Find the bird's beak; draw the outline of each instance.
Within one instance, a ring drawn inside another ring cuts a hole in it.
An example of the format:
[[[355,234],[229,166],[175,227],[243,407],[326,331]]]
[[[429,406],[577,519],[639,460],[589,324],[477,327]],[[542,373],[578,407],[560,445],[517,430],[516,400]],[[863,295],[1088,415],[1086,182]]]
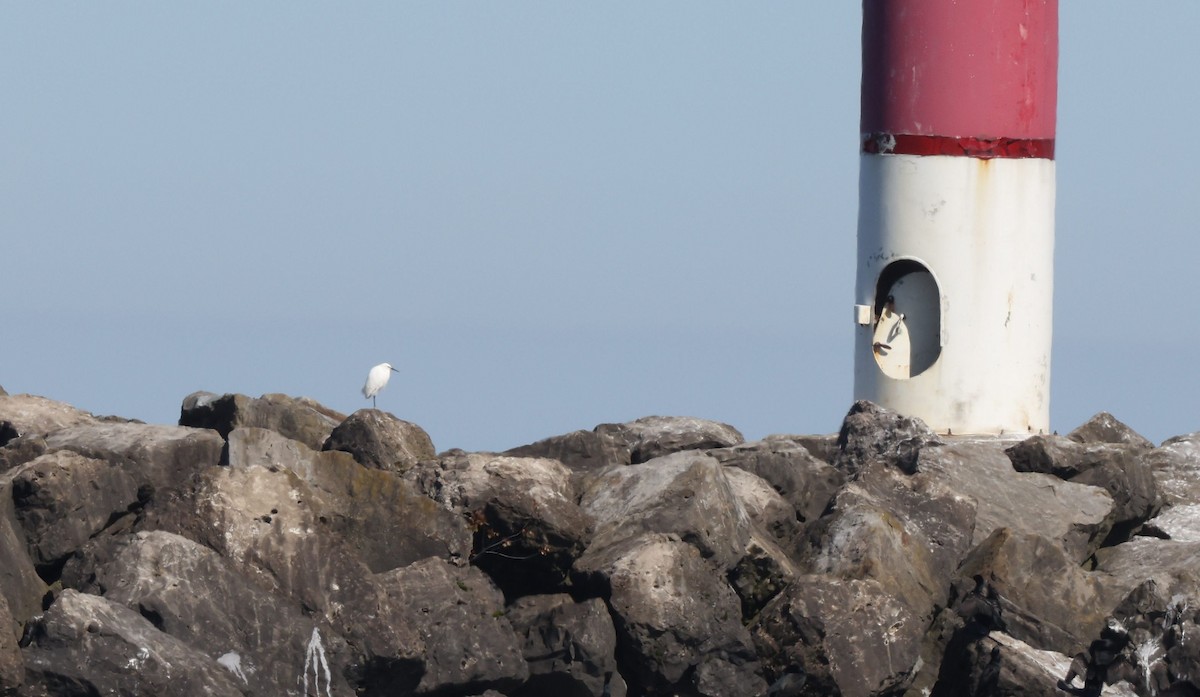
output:
[[[392,367],[390,367],[390,370],[393,372],[399,372],[396,368]]]

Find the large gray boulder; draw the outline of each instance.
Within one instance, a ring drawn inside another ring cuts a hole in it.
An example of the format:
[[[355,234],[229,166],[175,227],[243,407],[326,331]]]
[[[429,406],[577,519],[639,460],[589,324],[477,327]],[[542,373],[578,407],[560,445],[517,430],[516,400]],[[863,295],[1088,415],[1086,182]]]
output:
[[[530,680],[520,689],[520,694],[570,697],[623,697],[627,688],[618,671],[615,654],[617,635],[606,604],[598,597],[577,603],[567,594],[525,596],[512,603],[507,610],[507,618],[518,635],[523,638],[523,654],[530,669]]]
[[[363,593],[371,571],[333,527],[332,519],[322,498],[312,486],[292,470],[255,466],[239,467],[210,467],[197,474],[194,486],[162,504],[148,507],[140,529],[158,529],[172,532],[207,546],[228,560],[241,573],[273,592],[283,594],[313,612],[316,616],[332,623],[346,599]]]
[[[328,408],[309,398],[303,397],[298,398],[280,394],[267,394],[254,398],[240,394],[217,395],[209,392],[196,392],[186,397],[182,403],[179,425],[216,430],[223,438],[236,428],[243,427],[266,428],[303,443],[313,450],[320,450],[334,428],[345,419],[344,415]]]
[[[1095,444],[1104,443],[1128,446],[1138,450],[1145,450],[1153,447],[1153,443],[1139,434],[1108,412],[1099,412],[1084,423],[1067,434],[1067,438],[1078,443],[1089,444]]]
[[[1095,572],[1099,583],[1098,592],[1102,594],[1101,606],[1111,609],[1136,588],[1147,582],[1152,582],[1168,594],[1189,593],[1200,595],[1200,547],[1200,541],[1167,540],[1143,536],[1137,536],[1124,543],[1100,550],[1096,556],[1097,562]]]
[[[728,572],[727,580],[741,600],[743,620],[747,622],[753,620],[772,599],[802,574],[801,568],[791,553],[778,543],[774,537],[760,528],[751,530],[750,538],[742,557]]]
[[[506,451],[506,455],[522,457],[545,457],[559,460],[574,472],[581,486],[586,486],[591,475],[614,465],[638,464],[665,455],[680,451],[730,447],[744,442],[743,435],[730,425],[714,421],[690,417],[648,416],[630,422],[602,424],[589,431],[578,431],[545,439]]]
[[[140,487],[147,487],[153,491],[176,488],[185,482],[196,472],[207,466],[219,464],[224,441],[215,433],[206,429],[127,422],[96,422],[64,427],[46,436],[47,447],[51,450],[70,450],[90,458],[106,460],[122,466],[134,479]]]
[[[368,657],[362,683],[375,694],[475,694],[492,688],[506,693],[529,678],[529,668],[522,653],[521,642],[505,615],[503,595],[483,572],[473,567],[457,567],[435,557],[371,577],[372,592],[352,599],[346,607],[348,639],[364,647]]]
[[[1195,694],[1200,691],[1200,619],[1197,609],[1200,603],[1194,587],[1184,591],[1164,587],[1148,580],[1133,590],[1114,611],[1114,616],[1128,633],[1130,644],[1121,654],[1122,663],[1112,672],[1119,672],[1143,694]]]
[[[1144,462],[1151,468],[1166,505],[1189,504],[1200,503],[1200,431],[1166,440],[1158,447],[1144,454]]]
[[[584,480],[591,473],[603,470],[615,465],[629,465],[631,456],[628,445],[622,440],[605,431],[595,430],[577,430],[566,434],[554,436],[507,450],[502,454],[514,457],[548,458],[558,460],[572,471],[574,478]]]
[[[680,452],[641,464],[611,468],[598,475],[581,499],[581,508],[596,520],[596,532],[587,554],[597,554],[606,547],[652,532],[672,533],[694,546],[707,558],[711,558],[719,568],[728,569],[742,557],[749,539],[752,522],[725,469],[716,459],[698,452]]]
[[[918,459],[916,480],[935,480],[952,492],[973,499],[978,505],[972,544],[979,544],[999,528],[1008,528],[1018,532],[1035,534],[1060,543],[1069,557],[1080,564],[1094,553],[1106,538],[1115,520],[1114,504],[1110,495],[1101,488],[1068,482],[1047,474],[1015,472],[1004,448],[1014,443],[995,437],[956,438],[944,446],[921,449]]]
[[[169,694],[185,697],[216,696],[241,697],[240,681],[213,656],[209,656],[155,628],[152,623],[133,610],[98,596],[85,594],[69,589],[62,592],[44,615],[30,645],[23,650],[29,694],[106,694],[153,697]]]
[[[643,463],[658,457],[682,451],[730,447],[744,442],[744,438],[738,430],[727,424],[699,418],[670,416],[649,416],[620,424],[604,424],[597,427],[597,431],[611,436],[628,446],[631,464]]]
[[[1178,504],[1163,510],[1142,527],[1140,534],[1165,539],[1190,542],[1200,542],[1200,504]]]
[[[47,452],[47,448],[44,438],[39,435],[31,435],[12,439],[0,447],[0,474],[39,457]]]
[[[113,548],[97,556],[86,554],[74,559],[63,581],[75,580],[81,590],[103,594],[105,599],[128,607],[151,621],[156,628],[210,657],[214,657],[249,694],[272,694],[296,683],[303,670],[313,639],[314,623],[301,612],[300,605],[258,586],[209,548],[165,531],[135,533],[113,543]],[[341,669],[347,661],[345,643],[326,627],[318,628],[324,660],[333,667],[321,676],[337,692],[350,690]]]
[[[592,518],[577,505],[570,471],[557,460],[454,451],[435,461],[423,462],[406,472],[405,479],[441,506],[445,513],[459,516],[474,529],[471,562],[489,574],[510,600],[525,595],[561,591],[575,557],[583,552],[593,534]]]
[[[1002,632],[995,631],[978,641],[956,645],[944,663],[945,669],[938,683],[932,691],[932,697],[995,697],[1003,695],[1019,695],[1023,697],[1061,697],[1067,693],[1057,689],[1057,682],[1066,676],[1072,657],[1056,652],[1037,648]],[[1126,681],[1103,687],[1103,697],[1138,697],[1138,693]]]
[[[419,426],[397,418],[389,413],[374,409],[363,409],[353,413],[332,430],[322,449],[343,451],[351,454],[357,462],[367,467],[393,471],[401,473],[422,460],[432,459],[437,455],[429,435]]]
[[[935,448],[943,442],[921,419],[905,416],[868,401],[860,400],[854,404],[844,418],[837,440],[838,450],[832,464],[852,478],[871,465],[894,467],[909,473],[915,470],[918,455],[924,448]]]
[[[18,624],[23,625],[32,617],[41,611],[41,600],[47,589],[46,585],[40,577],[28,552],[28,543],[24,529],[18,521],[12,493],[13,489],[11,472],[0,474],[0,595],[4,598],[10,614]]]
[[[1083,648],[1098,632],[1117,601],[1104,599],[1101,589],[1101,578],[1083,569],[1076,560],[1067,555],[1057,540],[1032,533],[999,527],[963,561],[960,571],[964,580],[978,575],[986,580],[998,595],[1008,634],[1038,648],[1072,654]]]
[[[270,430],[255,428],[237,428],[228,435],[227,461],[230,467],[238,469],[264,468],[290,471],[310,486],[319,509],[318,521],[343,540],[348,549],[374,572],[382,572],[431,556],[466,559],[470,549],[471,533],[462,517],[437,505],[395,472],[366,467],[357,462],[347,453],[336,451],[319,452]]]
[[[834,463],[841,449],[838,444],[840,433],[831,434],[809,434],[805,435],[789,434],[777,434],[768,436],[763,440],[770,441],[781,440],[794,443],[805,448],[815,457],[827,463]]]
[[[1145,446],[1104,443],[1082,443],[1070,438],[1037,435],[1010,447],[1006,451],[1014,468],[1020,472],[1039,472],[1053,475],[1072,482],[1100,487],[1106,490],[1115,502],[1114,528],[1122,537],[1155,514],[1161,505],[1153,472],[1142,456],[1148,450]]]
[[[108,461],[89,458],[70,451],[58,451],[44,455],[1,476],[11,478],[11,491],[16,517],[24,531],[32,560],[47,581],[56,578],[58,569],[68,556],[115,520],[130,513],[139,503],[137,482],[123,468]]]
[[[576,564],[581,587],[601,589],[608,598],[617,631],[620,660],[631,671],[624,676],[644,694],[682,694],[737,697],[765,692],[766,686],[759,675],[757,659],[751,637],[741,622],[740,599],[696,547],[664,533],[651,533],[610,544],[594,554],[591,550]]]
[[[759,441],[706,451],[724,465],[737,467],[765,480],[792,505],[802,522],[812,521],[823,514],[836,492],[845,483],[846,475],[815,455],[797,439],[781,436],[776,436]]]
[[[799,517],[794,507],[786,500],[767,481],[748,471],[735,467],[724,467],[725,478],[733,489],[733,494],[741,504],[754,525],[768,532],[776,539],[789,542],[800,530]]]
[[[905,605],[874,580],[841,579],[823,575],[807,575],[798,579],[768,605],[750,627],[767,679],[773,686],[796,685],[796,691],[787,694],[856,697],[897,694],[913,679],[919,660],[919,639],[926,626]]]
[[[808,572],[848,579],[873,579],[902,602],[919,621],[929,623],[937,608],[944,606],[950,583],[961,560],[971,548],[977,508],[975,500],[957,493],[937,479],[911,477],[891,468],[870,468],[863,471],[858,481],[848,484],[837,495],[831,513],[810,526],[800,563]]]
[[[8,437],[0,437],[0,446],[14,438],[29,436],[43,436],[65,427],[95,422],[96,418],[91,414],[64,403],[33,395],[20,394],[18,395],[0,395],[0,433],[5,433]]]

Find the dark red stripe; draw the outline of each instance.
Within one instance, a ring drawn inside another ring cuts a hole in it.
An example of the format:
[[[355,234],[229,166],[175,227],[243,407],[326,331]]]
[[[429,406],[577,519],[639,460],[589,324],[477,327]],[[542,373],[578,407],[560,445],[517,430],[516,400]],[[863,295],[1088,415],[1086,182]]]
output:
[[[1039,139],[956,137],[925,135],[875,133],[864,136],[862,146],[862,152],[873,154],[901,154],[925,156],[935,155],[969,157],[980,159],[1005,158],[1029,158],[1054,159],[1054,139]]]

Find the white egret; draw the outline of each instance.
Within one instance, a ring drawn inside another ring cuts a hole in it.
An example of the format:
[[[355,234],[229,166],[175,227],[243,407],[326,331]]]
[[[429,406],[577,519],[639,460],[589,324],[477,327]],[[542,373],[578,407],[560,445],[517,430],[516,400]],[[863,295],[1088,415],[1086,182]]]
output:
[[[367,379],[362,389],[363,397],[372,399],[372,405],[375,409],[375,400],[376,396],[387,384],[389,380],[391,372],[399,372],[387,362],[375,366],[369,370]]]

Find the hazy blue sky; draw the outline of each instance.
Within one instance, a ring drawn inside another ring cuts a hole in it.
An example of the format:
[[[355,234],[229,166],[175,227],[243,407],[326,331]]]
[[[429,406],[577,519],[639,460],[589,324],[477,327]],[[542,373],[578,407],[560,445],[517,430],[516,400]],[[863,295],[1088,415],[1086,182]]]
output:
[[[0,7],[0,298],[0,386],[62,400],[89,411],[173,424],[183,397],[194,391],[304,394],[347,413],[367,405],[358,391],[371,365],[388,360],[399,368],[378,406],[426,427],[438,448],[503,449],[561,432],[652,414],[692,415],[727,421],[747,434],[831,432],[851,403],[857,178],[860,5],[853,2],[468,3],[439,1],[374,3],[3,3]],[[1105,409],[1153,440],[1200,429],[1200,321],[1191,303],[1200,293],[1198,90],[1200,1],[1061,0],[1053,424],[1063,432]]]

